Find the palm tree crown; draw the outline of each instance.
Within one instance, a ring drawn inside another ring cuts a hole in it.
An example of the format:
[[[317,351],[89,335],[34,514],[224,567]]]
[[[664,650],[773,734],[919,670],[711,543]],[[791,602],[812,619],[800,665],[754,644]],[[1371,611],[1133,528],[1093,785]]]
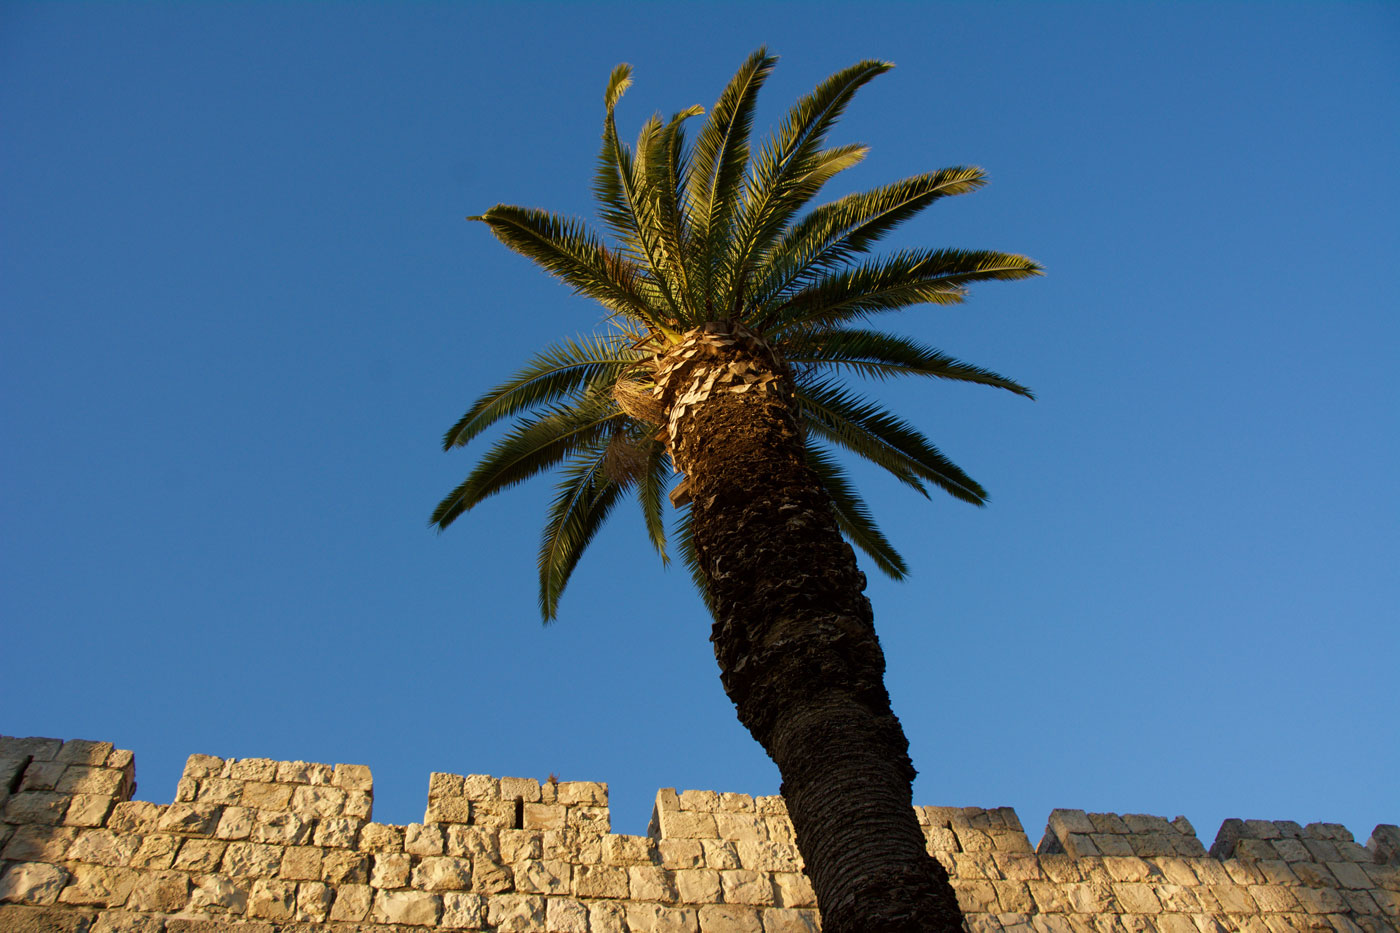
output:
[[[631,81],[631,67],[619,64],[606,85],[603,142],[593,185],[612,244],[581,223],[532,208],[496,205],[478,217],[503,242],[608,309],[608,332],[552,345],[478,400],[444,436],[444,449],[461,446],[503,419],[514,423],[431,515],[442,530],[484,498],[556,467],[561,475],[539,549],[540,607],[546,622],[556,616],[559,597],[584,550],[625,492],[637,495],[652,545],[667,559],[663,502],[673,477],[674,408],[684,402],[665,380],[689,335],[710,333],[713,340],[749,342],[771,365],[772,372],[739,373],[741,381],[778,381],[806,441],[808,462],[829,493],[840,530],[887,574],[899,579],[908,571],[830,450],[835,446],[866,458],[925,496],[930,484],[972,504],[985,503],[985,491],[907,422],[841,385],[845,372],[880,379],[911,375],[981,383],[1033,397],[1023,385],[908,339],[863,326],[869,316],[918,304],[960,303],[970,282],[1036,276],[1040,267],[1025,257],[993,251],[908,249],[873,258],[867,251],[894,228],[941,198],[969,192],[985,183],[983,171],[973,167],[946,168],[803,210],[837,173],[858,163],[868,150],[861,145],[824,146],[828,133],[860,86],[893,66],[866,60],[832,75],[796,104],[776,132],[755,152],[749,142],[756,96],[777,61],[760,48],[738,69],[690,144],[685,122],[705,112],[699,106],[644,123],[634,148],[618,140],[613,110]],[[685,521],[676,532],[680,553],[705,593]],[[684,482],[669,494],[677,508],[688,508]]]

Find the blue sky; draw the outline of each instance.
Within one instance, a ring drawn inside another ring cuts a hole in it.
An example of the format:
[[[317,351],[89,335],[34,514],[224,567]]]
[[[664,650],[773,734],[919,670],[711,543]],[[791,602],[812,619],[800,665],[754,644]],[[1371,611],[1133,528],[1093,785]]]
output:
[[[831,185],[832,197],[947,165],[982,165],[992,183],[910,222],[889,245],[983,247],[1028,254],[1048,268],[1043,280],[982,286],[964,307],[912,309],[885,325],[1030,384],[1039,401],[958,385],[871,386],[992,491],[989,508],[915,499],[879,475],[857,473],[886,530],[915,569],[907,583],[870,583],[894,702],[912,742],[918,803],[1016,807],[1035,842],[1052,807],[1189,816],[1208,845],[1224,817],[1342,821],[1363,841],[1377,822],[1400,822],[1396,461],[1400,453],[1396,255],[1400,247],[1400,8],[1392,4],[79,4],[0,6],[0,528],[0,732],[112,740],[137,752],[139,797],[168,802],[187,753],[365,763],[374,768],[378,820],[421,820],[429,770],[609,781],[615,829],[642,833],[658,786],[775,793],[777,773],[737,722],[719,684],[704,614],[682,571],[661,571],[634,510],[621,512],[580,566],[553,627],[538,623],[533,556],[550,484],[521,487],[481,507],[440,537],[426,528],[428,511],[469,469],[471,451],[442,454],[437,441],[473,399],[549,340],[592,330],[600,314],[462,218],[501,201],[592,217],[589,189],[608,70],[627,60],[637,80],[618,113],[625,134],[653,112],[710,103],[747,53],[764,42],[782,56],[758,114],[764,129],[819,79],[864,57],[899,65],[860,94],[832,140],[873,146],[866,162]]]

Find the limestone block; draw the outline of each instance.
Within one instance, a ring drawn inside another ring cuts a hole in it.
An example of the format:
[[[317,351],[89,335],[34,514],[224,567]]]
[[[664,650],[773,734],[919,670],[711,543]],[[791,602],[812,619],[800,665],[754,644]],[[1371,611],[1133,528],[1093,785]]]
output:
[[[363,885],[368,883],[369,875],[370,856],[360,852],[341,850],[329,850],[323,852],[321,858],[322,871],[321,880],[333,885]]]
[[[698,909],[700,933],[763,933],[760,911],[756,908],[734,905],[723,905],[709,904]]]
[[[774,842],[789,844],[796,844],[795,830],[790,820],[782,818],[767,817],[769,839]]]
[[[218,838],[229,841],[236,840],[244,840],[250,837],[256,819],[257,811],[247,807],[237,806],[232,806],[224,808],[214,834]]]
[[[1124,814],[1120,817],[1132,834],[1155,835],[1171,834],[1175,829],[1167,820],[1161,817],[1143,814]]]
[[[115,797],[123,794],[128,775],[123,770],[74,764],[67,766],[56,787],[56,791],[67,794],[84,793]]]
[[[65,814],[64,821],[65,825],[85,827],[101,826],[113,804],[114,797],[86,794],[75,794]]]
[[[964,913],[983,913],[994,912],[999,908],[995,888],[991,881],[953,879],[952,884],[960,907]]]
[[[1088,813],[1087,816],[1094,829],[1094,834],[1124,834],[1132,832],[1128,826],[1117,814],[1109,813]]]
[[[495,799],[470,800],[471,824],[499,829],[510,829],[515,827],[515,802]]]
[[[183,838],[167,834],[152,834],[144,837],[123,836],[118,838],[124,840],[140,839],[139,846],[134,854],[130,856],[129,863],[133,868],[164,870],[172,867],[180,845]],[[116,864],[128,864],[124,859]]]
[[[372,887],[386,889],[402,888],[407,886],[412,866],[412,857],[406,854],[379,853],[371,857],[370,883]]]
[[[628,903],[626,907],[627,926],[630,933],[698,933],[698,912],[693,908],[680,908],[668,907],[653,903]]]
[[[1340,887],[1361,890],[1372,887],[1371,878],[1359,865],[1350,862],[1334,861],[1326,864],[1325,867],[1337,881]]]
[[[115,867],[127,865],[140,843],[139,837],[131,836],[120,836],[108,830],[90,829],[82,832],[72,844],[67,853],[68,860]]]
[[[322,876],[322,864],[323,854],[320,848],[313,846],[297,846],[286,848],[283,852],[278,876],[283,879],[297,881],[319,881]]]
[[[1049,816],[1047,831],[1052,833],[1062,841],[1070,834],[1092,834],[1096,830],[1085,811],[1069,809],[1054,809]]]
[[[501,863],[514,863],[543,857],[543,833],[536,831],[531,831],[507,829],[499,831],[498,840]]]
[[[9,772],[22,771],[23,777],[16,790],[20,792],[37,791],[55,791],[59,782],[67,768],[67,764],[55,761],[30,763],[27,768],[23,768],[24,760],[14,760],[14,764],[20,767],[10,767],[4,770]],[[13,779],[12,773],[6,787]]]
[[[478,930],[484,925],[486,911],[485,900],[480,894],[454,893],[442,894],[443,909],[439,926],[445,929],[455,929]],[[585,928],[579,933],[587,933]]]
[[[1317,888],[1300,886],[1294,888],[1290,891],[1309,914],[1317,914],[1340,913],[1348,908],[1345,900],[1335,888]]]
[[[160,816],[157,827],[160,832],[206,835],[212,835],[221,817],[222,808],[217,805],[201,803],[172,803]]]
[[[68,872],[57,866],[43,863],[23,862],[11,865],[0,879],[0,902],[6,902],[39,905],[49,905],[55,903],[68,880]]]
[[[1272,843],[1279,856],[1289,863],[1313,861],[1313,857],[1301,840],[1294,838],[1279,838]]]
[[[736,846],[732,843],[708,839],[700,841],[704,855],[706,866],[713,869],[729,870],[741,868],[741,864],[738,857]]]
[[[364,825],[360,832],[359,848],[365,851],[378,852],[404,852],[405,827],[370,822]]]
[[[1363,865],[1363,868],[1372,879],[1376,887],[1382,888],[1391,891],[1400,891],[1400,867],[1376,863]]]
[[[347,884],[338,886],[335,892],[335,897],[330,914],[331,921],[359,922],[365,920],[369,913],[372,899],[372,889],[364,884]]]
[[[361,821],[369,821],[372,817],[372,794],[365,791],[347,791],[343,812],[346,817],[357,819]]]
[[[564,828],[566,808],[561,805],[538,803],[525,803],[523,810],[523,828],[540,830],[559,829]]]
[[[562,895],[570,893],[572,889],[572,866],[566,861],[555,859],[517,861],[512,868],[516,891],[527,894]]]
[[[752,906],[774,906],[775,900],[772,883],[768,875],[754,871],[742,869],[720,871],[721,883],[724,901],[731,904],[740,904]]]
[[[1351,910],[1359,914],[1379,914],[1384,912],[1375,898],[1372,897],[1371,892],[1347,889],[1340,891]],[[1383,898],[1390,892],[1379,892]],[[1400,911],[1390,911],[1394,914],[1400,917]]]
[[[1363,846],[1353,842],[1338,841],[1332,844],[1337,848],[1340,859],[1362,863],[1370,862],[1374,860],[1373,854]]]
[[[657,793],[657,797],[654,806],[654,811],[665,810],[680,810],[679,796],[674,788],[660,788]]]
[[[739,842],[768,841],[767,820],[753,814],[738,812],[715,812],[713,816],[718,837],[728,841]]]
[[[444,838],[440,827],[415,823],[407,825],[404,829],[404,851],[411,854],[427,856],[434,855],[441,855],[444,851]]]
[[[484,827],[449,826],[446,833],[446,850],[449,855],[467,855],[474,859],[481,858],[496,862],[500,862],[499,831]]]
[[[785,908],[811,908],[816,907],[815,895],[809,878],[803,873],[795,871],[777,871],[771,875],[777,906]]]
[[[1117,882],[1144,882],[1149,880],[1153,874],[1153,868],[1145,861],[1136,857],[1105,857],[1102,861],[1111,878]]]
[[[412,888],[433,892],[452,891],[464,891],[470,888],[472,875],[470,860],[462,857],[444,856],[430,856],[422,859],[412,872]]]
[[[473,858],[472,881],[472,890],[487,894],[496,894],[512,890],[514,884],[513,873],[510,868],[486,859]]]
[[[252,758],[248,759],[232,759],[226,760],[224,766],[220,772],[220,776],[245,781],[272,782],[276,780],[276,771],[278,762],[263,758]]]
[[[372,792],[373,786],[372,772],[368,766],[353,764],[335,764],[331,783],[335,786],[350,791]]]
[[[471,812],[471,801],[464,796],[458,797],[445,797],[430,798],[425,812],[424,823],[467,824],[472,823]]]
[[[713,812],[719,809],[719,797],[716,792],[707,790],[684,790],[679,795],[679,805],[681,810]]]
[[[1394,864],[1400,864],[1400,826],[1389,824],[1380,824],[1375,827],[1366,848],[1373,853],[1376,861]]]
[[[603,841],[603,862],[610,865],[632,865],[651,864],[657,851],[655,840],[642,836],[617,834],[607,836]]]
[[[499,788],[502,798],[510,800],[518,799],[527,802],[539,802],[541,798],[541,791],[539,783],[536,779],[504,777],[500,779]]]
[[[295,919],[299,921],[324,922],[328,917],[334,897],[334,891],[327,885],[317,882],[304,882],[297,885]]]
[[[1272,884],[1296,885],[1302,883],[1298,877],[1291,869],[1288,863],[1281,860],[1262,860],[1256,863],[1259,870],[1266,881]]]
[[[927,848],[930,854],[941,852],[956,852],[959,848],[958,839],[951,828],[929,825],[925,830],[925,835],[928,843]]]
[[[1099,854],[1104,857],[1135,857],[1136,855],[1131,838],[1124,834],[1094,834],[1091,838]]]
[[[189,897],[189,877],[183,873],[175,871],[154,871],[140,875],[132,889],[126,902],[129,909],[151,913],[176,913],[184,907]]]
[[[997,870],[997,876],[1005,879],[1018,881],[1041,880],[1046,877],[1040,867],[1039,860],[1034,855],[1026,856],[998,853],[994,853],[992,857]]]
[[[1251,895],[1252,886],[1236,885],[1204,885],[1203,891],[1213,897],[1226,913],[1233,914],[1251,914],[1257,912],[1258,907]]]
[[[63,744],[62,740],[42,737],[31,737],[25,738],[6,736],[0,736],[0,757],[25,759],[30,758],[36,761],[53,761]]]
[[[389,891],[381,890],[375,895],[371,916],[375,922],[425,926],[435,925],[441,912],[441,898],[437,895],[414,891]]]
[[[588,904],[590,933],[626,933],[626,920],[625,905],[615,902],[601,901]]]
[[[290,785],[259,781],[252,781],[244,785],[241,796],[241,805],[262,810],[284,810],[289,806],[294,788]]]
[[[333,783],[334,771],[331,765],[298,761],[277,762],[275,781],[286,783],[309,785],[328,785]]]
[[[566,827],[571,827],[577,829],[581,832],[602,834],[610,832],[610,811],[606,806],[600,807],[574,806],[566,808],[565,817]]]
[[[193,872],[207,872],[216,871],[220,866],[227,843],[219,840],[201,839],[188,839],[180,847],[173,867],[181,870]]]
[[[314,843],[318,846],[329,848],[354,848],[358,835],[364,824],[362,820],[344,817],[322,819],[317,823],[313,837]]]
[[[1246,888],[1249,897],[1258,905],[1258,910],[1267,913],[1299,912],[1302,908],[1287,887],[1271,885],[1253,885]],[[1227,905],[1221,904],[1222,908],[1228,909]]]
[[[1306,862],[1290,863],[1289,867],[1303,884],[1315,887],[1326,887],[1335,888],[1340,886],[1335,877],[1324,866]]]
[[[638,901],[655,901],[667,903],[673,903],[679,898],[672,872],[652,865],[632,865],[626,868],[628,878],[630,897]]]
[[[311,814],[317,817],[335,817],[343,814],[347,797],[346,792],[339,788],[331,786],[297,786],[291,796],[291,809],[300,814]]]
[[[734,812],[755,813],[756,809],[753,796],[745,794],[726,792],[719,794],[719,808],[725,811]]]
[[[671,869],[690,869],[703,867],[703,849],[699,841],[688,839],[662,839],[654,840],[661,866]],[[746,864],[744,867],[755,867]]]
[[[1000,912],[1005,913],[1031,913],[1035,908],[1035,903],[1028,887],[1024,882],[1004,881],[995,881],[990,882],[994,888]]]
[[[49,791],[30,791],[17,793],[10,797],[4,806],[3,819],[7,822],[21,824],[60,825],[71,799],[68,795]]]
[[[549,933],[588,933],[588,910],[586,905],[572,898],[551,897],[546,899],[546,915],[545,930]]]
[[[581,805],[585,806],[606,807],[608,803],[608,792],[606,783],[594,782],[572,781],[568,782],[558,782],[556,791],[558,803],[571,807]]]
[[[176,802],[194,802],[198,800],[200,782],[186,777],[180,779],[177,785],[174,800]]]
[[[294,920],[296,904],[296,884],[289,882],[266,879],[257,879],[251,886],[245,912],[248,917],[280,921]]]
[[[264,844],[241,842],[231,842],[226,849],[222,865],[223,873],[234,878],[270,878],[278,875],[283,849],[277,846]]]
[[[448,796],[455,797],[465,797],[464,779],[461,775],[439,772],[432,772],[429,776],[429,783],[428,796],[430,800],[435,798]]]
[[[192,911],[207,913],[241,914],[246,910],[250,883],[240,884],[226,876],[210,874],[201,877],[191,893],[189,906]]]
[[[545,899],[536,895],[503,895],[487,900],[487,922],[489,927],[498,933],[536,933],[545,922]]]
[[[496,800],[500,799],[500,785],[498,780],[488,775],[471,774],[463,776],[462,781],[463,795],[474,801]]]
[[[1195,896],[1193,889],[1176,884],[1157,884],[1156,893],[1163,906],[1165,912],[1178,913],[1196,913],[1201,911],[1201,900]]]
[[[801,870],[802,864],[800,853],[795,846],[763,841],[734,843],[741,867],[761,871],[777,871],[792,872]]]
[[[1039,860],[1042,869],[1050,880],[1061,883],[1083,880],[1083,876],[1076,860],[1065,855],[1040,855]]]
[[[72,878],[60,895],[60,901],[67,904],[102,907],[118,907],[124,903],[136,880],[136,873],[128,869],[93,865],[75,865],[70,867]]]
[[[281,845],[304,845],[312,841],[314,823],[301,817],[290,811],[263,811],[258,814],[250,836],[253,842]]]
[[[572,879],[573,893],[576,897],[593,898],[626,898],[628,894],[628,877],[625,868],[597,865],[582,865],[575,868]]]
[[[1040,913],[1069,913],[1071,909],[1068,899],[1061,885],[1057,883],[1042,881],[1027,881],[1027,886]],[[1149,885],[1142,885],[1149,893],[1151,889]],[[1152,903],[1157,903],[1154,894]],[[1118,890],[1115,884],[1114,891]]]
[[[1271,860],[1280,859],[1279,854],[1270,841],[1251,838],[1241,838],[1234,844],[1233,857],[1240,859]]]
[[[1135,834],[1126,837],[1129,841],[1135,855],[1145,858],[1154,858],[1170,856],[1179,854],[1175,842],[1175,834],[1170,835],[1162,833],[1146,834]]]
[[[1152,885],[1144,883],[1126,882],[1117,882],[1112,884],[1111,889],[1120,909],[1125,913],[1154,915],[1161,912],[1162,906],[1155,893]]]
[[[718,871],[706,869],[682,869],[674,872],[674,881],[676,885],[679,899],[683,902],[693,904],[701,904],[717,902],[720,898],[721,884]]]
[[[197,754],[188,755],[183,771],[182,777],[198,780],[208,778],[215,778],[223,776],[226,764],[223,758]]]

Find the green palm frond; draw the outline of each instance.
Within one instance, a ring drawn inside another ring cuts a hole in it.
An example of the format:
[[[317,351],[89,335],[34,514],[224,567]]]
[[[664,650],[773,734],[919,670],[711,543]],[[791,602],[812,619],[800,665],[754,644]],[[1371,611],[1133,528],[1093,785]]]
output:
[[[778,60],[761,47],[746,60],[721,94],[696,139],[687,191],[691,230],[696,242],[697,284],[705,298],[712,299],[718,269],[726,252],[735,208],[749,160],[749,139],[757,95]]]
[[[827,174],[817,170],[817,157],[827,135],[858,89],[875,77],[893,68],[889,62],[863,61],[828,78],[793,106],[778,133],[762,148],[745,185],[743,206],[730,250],[727,281],[728,294],[737,306],[741,297],[735,291],[741,283],[753,278],[753,263],[764,254],[794,216],[835,172],[864,156],[864,147],[844,147],[860,154],[845,165],[829,167]]]
[[[916,176],[867,192],[853,194],[817,208],[789,229],[774,246],[765,276],[755,287],[755,303],[761,306],[782,298],[789,289],[812,275],[837,266],[862,253],[893,229],[939,199],[972,191],[985,184],[985,174],[978,168],[956,167]]]
[[[692,534],[692,527],[689,519],[690,505],[684,505],[677,510],[675,538],[678,551],[696,589],[700,595],[712,617],[716,614],[716,608],[709,590]]]
[[[527,257],[571,286],[577,292],[597,300],[607,309],[650,323],[656,316],[640,291],[638,269],[611,251],[579,221],[558,217],[541,210],[498,204],[479,216],[468,218],[484,222],[505,245]]]
[[[923,482],[929,482],[957,498],[978,505],[984,505],[987,499],[985,490],[930,443],[924,435],[886,410],[839,387],[819,380],[801,384],[796,393],[804,424],[820,436],[859,455],[884,468],[901,481],[924,493]]]
[[[849,369],[878,380],[907,375],[924,376],[989,385],[1007,390],[1031,399],[1035,397],[1031,390],[1010,379],[988,370],[968,364],[907,338],[878,331],[851,329],[836,329],[798,333],[784,344],[785,355],[789,362],[810,367],[815,373],[825,369]]]
[[[547,623],[556,618],[559,599],[581,556],[616,504],[622,490],[622,486],[605,478],[603,466],[606,444],[592,444],[581,448],[563,469],[556,496],[549,510],[537,558],[540,584],[539,600],[542,616]]]
[[[694,106],[676,114],[664,125],[656,118],[645,124],[638,141],[635,169],[640,195],[637,216],[639,228],[647,231],[654,253],[682,315],[680,321],[689,324],[699,323],[703,319],[695,302],[698,297],[690,280],[690,244],[683,212],[684,182],[687,167],[684,146],[683,121],[704,112],[702,107]]]
[[[577,451],[605,437],[611,422],[626,418],[607,397],[592,396],[574,405],[552,407],[537,415],[521,419],[515,428],[498,441],[481,459],[463,482],[438,504],[429,521],[440,529],[445,529],[462,514],[487,498],[557,465]]]
[[[646,463],[637,483],[637,494],[649,540],[660,556],[664,566],[670,563],[666,547],[666,537],[663,505],[672,474],[670,461],[663,444],[654,440],[649,449]]]
[[[905,250],[886,257],[832,272],[803,289],[769,315],[766,324],[778,333],[798,328],[830,326],[881,312],[925,303],[954,304],[964,301],[966,285],[980,281],[1021,279],[1041,274],[1040,266],[1025,257],[991,250]]]
[[[846,537],[869,556],[879,569],[895,580],[902,580],[907,576],[908,566],[876,525],[869,509],[835,459],[826,452],[809,445],[807,449],[807,461],[819,478],[830,496],[838,525]]]
[[[583,337],[554,345],[534,357],[510,379],[484,394],[443,437],[443,450],[463,445],[498,421],[539,406],[558,401],[581,390],[611,386],[641,355],[620,336]]]

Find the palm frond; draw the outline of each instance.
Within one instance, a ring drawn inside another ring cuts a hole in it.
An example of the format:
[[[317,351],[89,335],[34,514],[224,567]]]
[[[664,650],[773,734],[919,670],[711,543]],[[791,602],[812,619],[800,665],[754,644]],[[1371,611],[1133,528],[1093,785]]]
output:
[[[839,387],[823,381],[811,381],[799,386],[796,393],[797,403],[805,425],[816,434],[865,458],[885,469],[902,482],[926,494],[922,482],[929,482],[959,499],[978,505],[986,504],[986,491],[962,470],[945,457],[924,435],[886,410]]]
[[[696,589],[712,617],[716,616],[716,609],[698,553],[695,546],[689,512],[692,506],[686,505],[677,510],[675,538],[678,551]]]
[[[430,523],[443,530],[464,513],[487,498],[555,466],[580,449],[597,441],[608,433],[609,422],[626,417],[606,398],[591,396],[577,404],[552,407],[541,414],[523,419],[485,454],[464,481],[442,500],[432,514]]]
[[[778,60],[760,47],[742,65],[721,94],[696,139],[687,189],[687,198],[699,277],[699,293],[708,298],[714,289],[713,275],[724,253],[737,199],[749,159],[749,139],[757,95]]]
[[[564,341],[540,352],[512,377],[484,394],[443,437],[443,450],[463,445],[498,421],[545,404],[551,403],[584,389],[610,385],[642,354],[630,348],[622,337],[592,337]]]
[[[903,580],[909,571],[907,565],[876,525],[868,507],[833,456],[809,444],[806,451],[808,463],[820,479],[832,502],[834,515],[841,530],[852,543],[866,553],[881,571],[896,580]]]
[[[638,479],[637,490],[638,500],[649,539],[661,558],[663,565],[670,564],[666,546],[666,534],[663,513],[663,505],[672,473],[669,458],[662,443],[653,441],[648,452],[647,461]]]
[[[559,599],[580,558],[616,504],[623,487],[606,479],[603,463],[605,445],[592,444],[580,449],[563,470],[555,498],[549,510],[537,558],[540,585],[539,601],[542,616],[546,624],[556,618]]]
[[[969,192],[985,184],[985,174],[976,167],[954,167],[916,176],[868,192],[856,193],[819,207],[788,229],[774,246],[763,279],[755,285],[755,303],[763,307],[782,298],[788,289],[814,274],[835,267],[864,252],[890,231],[941,198]]]
[[[772,331],[780,333],[797,328],[836,325],[876,313],[925,303],[954,304],[964,301],[966,285],[980,281],[1021,279],[1041,274],[1040,266],[1026,257],[992,251],[947,249],[943,250],[909,250],[830,273],[806,287],[767,316],[766,323]]]
[[[468,218],[486,223],[501,242],[530,259],[571,286],[577,292],[597,300],[610,310],[650,324],[658,319],[641,294],[636,267],[611,251],[579,221],[556,216],[541,210],[499,204],[479,216]]]
[[[826,369],[849,369],[878,380],[907,375],[924,376],[989,385],[1005,389],[1031,399],[1035,397],[1031,390],[995,372],[968,364],[907,338],[878,331],[853,329],[832,329],[798,333],[783,344],[784,357],[791,363],[810,367],[816,372]]]
[[[702,319],[697,310],[697,296],[691,282],[690,242],[683,210],[683,185],[686,169],[683,122],[704,112],[702,107],[694,106],[675,114],[664,126],[659,120],[649,121],[644,127],[637,146],[638,157],[634,171],[638,177],[638,226],[648,231],[653,241],[656,254],[683,315],[682,322],[694,324]]]

